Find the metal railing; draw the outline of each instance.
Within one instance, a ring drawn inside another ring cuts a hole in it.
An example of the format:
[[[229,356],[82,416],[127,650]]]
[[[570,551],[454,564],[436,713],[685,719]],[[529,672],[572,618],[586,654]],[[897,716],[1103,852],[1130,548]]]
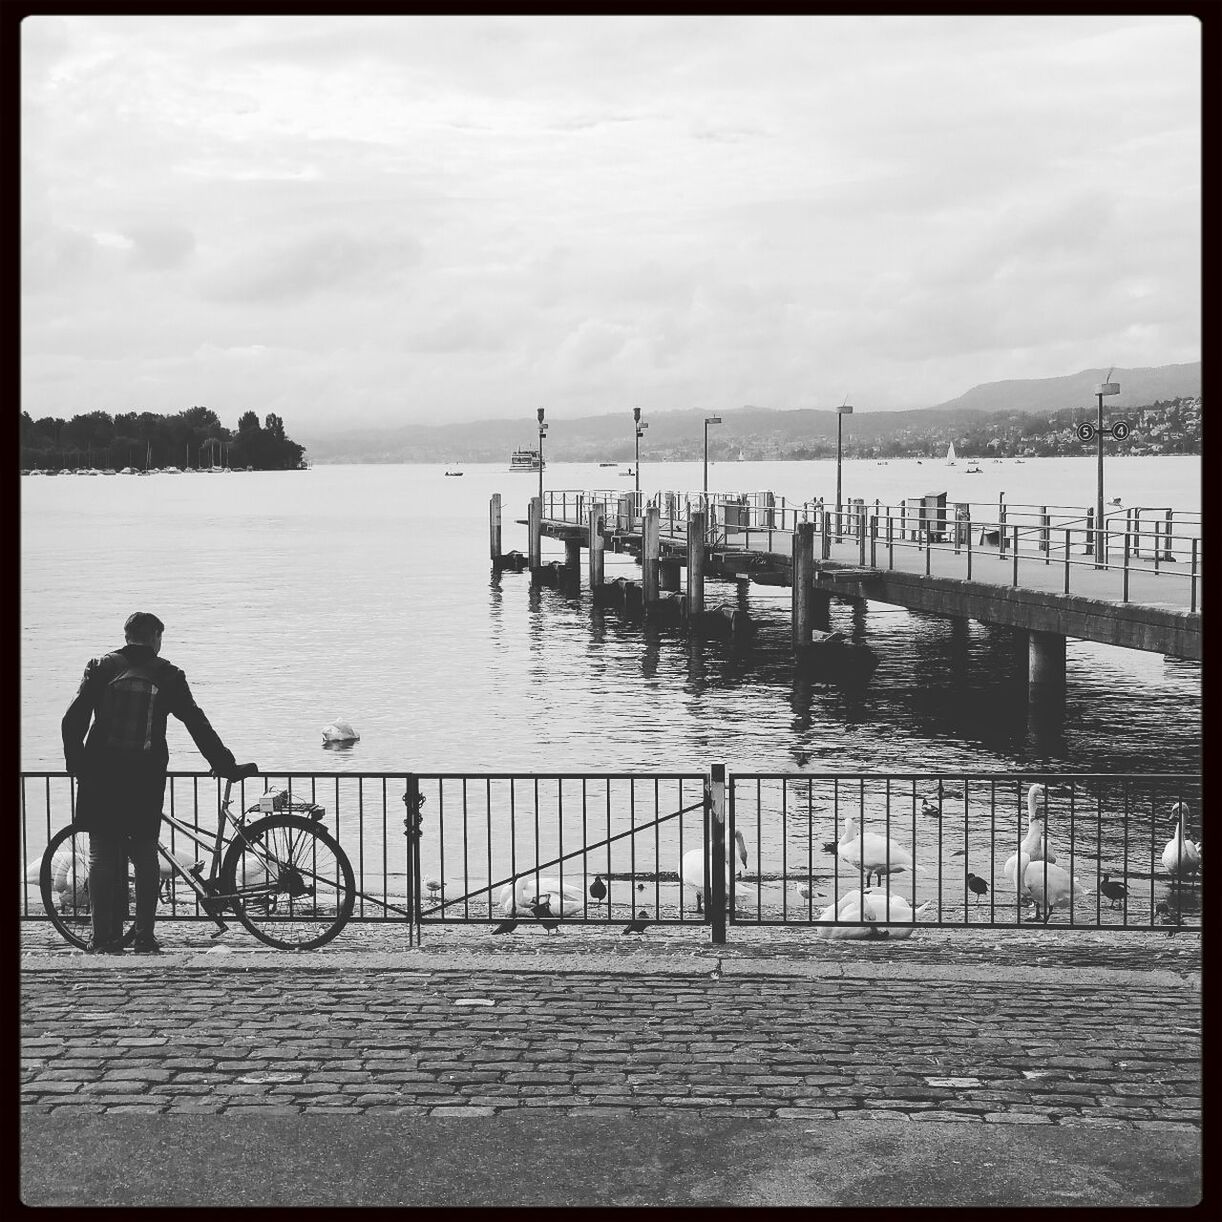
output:
[[[1173,820],[1185,812],[1188,838],[1199,842],[1201,778],[1188,774],[1130,775],[737,773],[724,783],[719,767],[708,773],[415,774],[411,773],[273,774],[242,783],[235,809],[251,810],[269,788],[324,807],[323,821],[351,858],[358,891],[354,921],[508,925],[535,920],[641,928],[649,924],[712,925],[714,940],[725,940],[725,911],[710,912],[713,896],[722,891],[733,905],[728,923],[866,930],[877,918],[841,909],[857,893],[882,904],[888,926],[997,927],[1048,926],[1122,930],[1201,926],[1199,853],[1195,870],[1177,879]],[[62,771],[21,774],[22,919],[45,918],[37,881],[42,852],[53,834],[73,818],[76,782]],[[168,779],[166,810],[207,838],[215,831],[220,783],[201,774],[175,772]],[[1013,862],[1028,835],[1032,808],[1044,819],[1043,848],[1018,886]],[[158,919],[207,920],[190,892],[170,886]],[[406,835],[405,810],[417,793],[424,798],[418,836]],[[194,861],[198,849],[169,838],[165,847]],[[1030,797],[1037,781],[1048,790]]]

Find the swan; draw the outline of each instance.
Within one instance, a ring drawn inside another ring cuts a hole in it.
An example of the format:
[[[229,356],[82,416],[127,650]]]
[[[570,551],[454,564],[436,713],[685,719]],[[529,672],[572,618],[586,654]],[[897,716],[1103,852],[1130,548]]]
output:
[[[347,720],[337,719],[323,728],[322,732],[324,744],[329,743],[341,744],[346,743],[352,743],[360,740],[360,736]]]
[[[912,855],[895,841],[876,833],[859,833],[855,819],[851,815],[845,817],[844,830],[838,845],[838,858],[855,869],[864,870],[865,882],[869,884],[871,875],[876,875],[879,882],[887,874],[912,869]]]
[[[1046,924],[1053,910],[1057,908],[1070,908],[1078,899],[1094,893],[1077,878],[1071,876],[1067,870],[1046,860],[1034,860],[1027,865],[1023,878],[1023,890],[1035,902],[1037,919],[1043,909],[1042,921]]]
[[[704,910],[705,869],[705,848],[699,847],[685,852],[681,860],[681,877],[684,885],[692,888],[696,894],[696,908],[698,913]],[[744,836],[740,829],[735,829],[734,836],[736,852],[743,869],[747,868],[748,858]],[[730,869],[731,855],[727,853],[726,864],[726,893],[728,906],[730,894]]]
[[[508,917],[536,916],[536,908],[545,908],[555,917],[576,915],[584,910],[585,903],[583,889],[568,882],[561,883],[556,877],[545,877],[531,874],[521,877],[515,882],[507,883],[500,891],[498,901],[502,911]]]
[[[1027,797],[1028,817],[1028,830],[1018,853],[1009,856],[1003,866],[1003,872],[1013,889],[1018,890],[1019,862],[1020,854],[1024,873],[1031,861],[1047,860],[1055,864],[1057,859],[1048,846],[1045,829],[1046,819],[1046,787],[1038,783],[1030,786]],[[1041,799],[1045,803],[1041,809]]]
[[[1185,836],[1184,831],[1188,813],[1188,805],[1183,802],[1177,802],[1173,807],[1171,812],[1174,818],[1175,834],[1165,847],[1161,858],[1164,869],[1174,878],[1194,878],[1201,868],[1201,851],[1199,845]]]
[[[819,936],[831,939],[873,939],[883,937],[905,939],[911,936],[915,923],[929,908],[933,901],[927,901],[914,910],[903,896],[868,889],[865,893],[855,890],[841,898],[838,904],[830,905],[821,911],[816,921]],[[863,920],[867,925],[853,924]],[[902,924],[886,924],[886,922],[902,922]]]

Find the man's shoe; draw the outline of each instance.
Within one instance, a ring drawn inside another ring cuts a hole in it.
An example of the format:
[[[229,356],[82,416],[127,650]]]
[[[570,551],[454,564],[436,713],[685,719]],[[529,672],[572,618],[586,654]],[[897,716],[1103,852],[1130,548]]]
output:
[[[162,949],[160,943],[154,938],[150,939],[136,941],[133,946],[133,953],[140,955],[157,954],[161,953]]]
[[[109,954],[120,955],[126,953],[122,945],[118,943],[102,943],[96,944],[90,940],[85,949],[85,953],[90,954]]]

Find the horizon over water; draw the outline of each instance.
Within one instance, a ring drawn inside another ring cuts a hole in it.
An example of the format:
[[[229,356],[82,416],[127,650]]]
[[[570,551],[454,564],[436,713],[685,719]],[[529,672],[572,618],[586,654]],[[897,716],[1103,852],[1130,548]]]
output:
[[[446,478],[444,464],[316,466],[309,471],[21,480],[21,759],[25,771],[63,769],[59,724],[89,658],[122,645],[122,622],[134,609],[152,610],[166,622],[164,656],[185,670],[197,700],[228,747],[271,772],[541,772],[702,771],[716,761],[744,771],[802,771],[1198,771],[1202,757],[1200,664],[1069,639],[1065,720],[1059,735],[1029,724],[1024,675],[1006,631],[970,622],[966,658],[952,654],[949,621],[869,603],[861,627],[880,664],[865,688],[835,686],[796,678],[789,651],[789,589],[751,586],[747,603],[759,632],[747,649],[632,624],[551,589],[532,590],[528,573],[491,575],[487,502],[502,493],[503,551],[526,550],[525,511],[539,476],[509,473],[506,464],[463,464],[463,479]],[[980,476],[935,460],[845,461],[843,496],[888,500],[946,490],[949,500],[1090,506],[1096,493],[1094,457],[983,461]],[[1105,498],[1199,514],[1201,461],[1198,457],[1107,458]],[[791,502],[835,495],[835,461],[710,464],[712,491],[774,491]],[[632,490],[634,481],[597,464],[548,463],[544,488]],[[643,454],[641,491],[700,489],[701,463],[650,464]],[[171,769],[207,768],[181,724],[170,719]],[[352,722],[362,740],[349,752],[323,750],[321,727],[339,716]],[[606,553],[606,578],[640,575],[631,557]],[[708,604],[735,599],[734,584],[709,581]],[[833,627],[852,630],[853,611],[833,600]],[[544,540],[544,560],[563,558],[562,545]]]

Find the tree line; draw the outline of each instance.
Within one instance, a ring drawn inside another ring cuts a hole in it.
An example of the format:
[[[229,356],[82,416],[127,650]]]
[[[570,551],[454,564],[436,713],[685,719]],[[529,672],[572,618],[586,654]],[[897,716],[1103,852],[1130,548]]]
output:
[[[236,431],[225,427],[215,412],[203,406],[195,406],[171,416],[147,412],[112,415],[96,410],[65,420],[49,417],[34,421],[27,412],[21,412],[21,468],[91,468],[102,469],[227,466],[242,469],[281,470],[298,468],[306,450],[285,434],[283,418],[268,412],[262,426],[255,411],[247,411],[239,418]]]

